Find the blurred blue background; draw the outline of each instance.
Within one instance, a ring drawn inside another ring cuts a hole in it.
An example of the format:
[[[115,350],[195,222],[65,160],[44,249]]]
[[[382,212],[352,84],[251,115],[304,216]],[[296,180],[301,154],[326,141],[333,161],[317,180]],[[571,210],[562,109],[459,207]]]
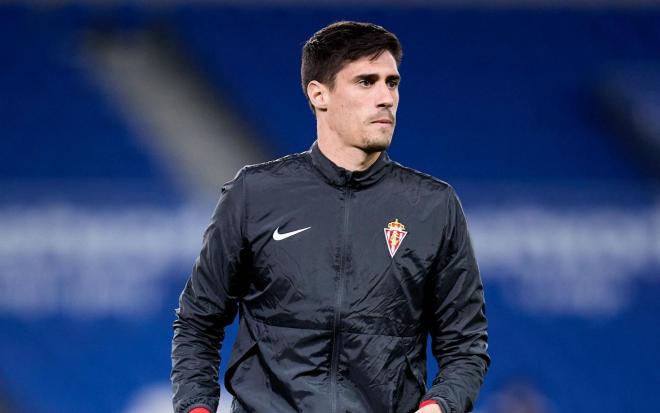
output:
[[[312,33],[331,22],[344,19],[376,22],[397,34],[403,45],[401,97],[396,133],[389,154],[394,160],[452,183],[466,210],[485,286],[493,362],[475,410],[482,413],[627,412],[654,411],[660,403],[660,186],[660,9],[652,2],[509,1],[503,2],[364,2],[363,6],[289,1],[277,6],[261,1],[240,2],[13,2],[0,5],[0,401],[0,412],[95,412],[100,413],[171,412],[169,383],[171,327],[179,294],[190,271],[221,186],[240,166],[308,149],[315,138],[315,122],[300,88],[299,71],[301,46]],[[227,361],[235,330],[231,326],[221,352]],[[224,391],[219,412],[227,412],[228,394]],[[430,358],[429,381],[438,369]]]

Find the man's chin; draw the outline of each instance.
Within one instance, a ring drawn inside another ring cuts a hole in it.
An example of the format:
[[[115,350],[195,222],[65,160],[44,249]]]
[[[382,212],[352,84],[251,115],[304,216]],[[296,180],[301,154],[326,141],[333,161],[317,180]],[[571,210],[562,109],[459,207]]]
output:
[[[388,149],[391,143],[391,139],[385,138],[381,138],[379,139],[369,139],[364,145],[361,149],[366,153],[370,153],[381,152]]]

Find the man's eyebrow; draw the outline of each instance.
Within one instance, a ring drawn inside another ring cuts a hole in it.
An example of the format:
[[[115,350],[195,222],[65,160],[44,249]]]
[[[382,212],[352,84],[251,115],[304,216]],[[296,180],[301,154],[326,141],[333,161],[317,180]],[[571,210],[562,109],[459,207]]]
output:
[[[380,78],[380,75],[375,73],[367,73],[363,74],[359,74],[357,75],[353,78],[354,81],[363,80],[367,80],[375,82],[376,81]],[[390,75],[386,77],[386,81],[399,81],[401,77],[400,75]]]
[[[374,82],[379,79],[379,75],[374,73],[362,73],[364,74],[359,74],[354,77],[353,80],[356,81],[362,80],[366,80]]]

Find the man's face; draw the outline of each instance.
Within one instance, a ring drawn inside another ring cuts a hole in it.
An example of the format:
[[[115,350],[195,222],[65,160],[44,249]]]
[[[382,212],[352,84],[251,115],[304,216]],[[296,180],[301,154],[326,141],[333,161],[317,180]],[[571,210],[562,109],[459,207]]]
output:
[[[389,148],[394,130],[399,97],[398,89],[400,77],[395,60],[390,52],[385,51],[377,58],[372,60],[368,56],[349,63],[337,73],[333,87],[329,92],[326,116],[328,125],[346,145],[358,148],[368,153],[381,151]]]

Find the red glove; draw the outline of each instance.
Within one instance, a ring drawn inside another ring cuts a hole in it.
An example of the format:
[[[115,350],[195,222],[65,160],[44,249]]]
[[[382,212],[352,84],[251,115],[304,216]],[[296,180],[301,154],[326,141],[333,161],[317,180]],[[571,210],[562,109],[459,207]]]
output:
[[[436,401],[432,400],[425,400],[427,401],[422,401],[419,406],[418,409],[420,409],[425,406],[433,404],[438,404]],[[193,413],[198,413],[196,412],[190,412]],[[202,413],[201,411],[200,413]]]

